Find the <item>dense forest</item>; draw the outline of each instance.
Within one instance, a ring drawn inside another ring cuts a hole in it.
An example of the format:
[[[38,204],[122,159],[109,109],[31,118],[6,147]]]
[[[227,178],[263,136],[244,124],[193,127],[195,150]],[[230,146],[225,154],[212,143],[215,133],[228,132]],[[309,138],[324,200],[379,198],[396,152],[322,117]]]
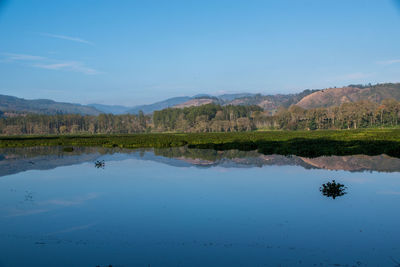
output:
[[[196,107],[187,107],[182,109],[170,108],[159,111],[155,111],[153,115],[153,123],[155,131],[203,132],[224,132],[247,131],[256,130],[253,115],[257,113],[262,113],[262,108],[255,106],[236,106],[230,105],[226,106],[222,106],[214,104],[208,104]]]
[[[46,115],[28,114],[17,116],[0,118],[0,134],[7,135],[30,134],[52,134],[103,133],[107,134],[114,133],[125,134],[147,132],[235,132],[259,130],[306,130],[329,129],[351,129],[385,127],[397,127],[400,123],[400,102],[393,99],[385,99],[380,104],[364,100],[353,103],[344,103],[339,106],[324,108],[304,109],[294,104],[288,108],[280,107],[273,116],[258,106],[229,105],[223,106],[216,104],[209,104],[195,107],[175,108],[168,108],[160,111],[156,111],[151,115],[145,115],[142,111],[137,115],[121,115],[101,114],[97,116],[71,115]]]

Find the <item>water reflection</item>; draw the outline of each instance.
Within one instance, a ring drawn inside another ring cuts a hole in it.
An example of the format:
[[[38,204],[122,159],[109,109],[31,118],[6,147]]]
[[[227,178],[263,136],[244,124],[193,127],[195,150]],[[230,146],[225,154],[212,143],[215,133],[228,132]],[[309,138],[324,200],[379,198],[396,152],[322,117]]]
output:
[[[306,169],[322,169],[335,170],[358,171],[400,172],[400,158],[396,158],[385,155],[373,156],[362,155],[344,156],[326,156],[314,158],[298,157],[300,156],[266,155],[253,151],[246,151],[232,150],[220,151],[209,149],[192,149],[184,147],[157,149],[129,149],[94,147],[29,147],[27,148],[12,148],[0,149],[0,176],[8,175],[30,170],[44,170],[53,169],[60,166],[66,166],[84,163],[85,162],[95,162],[95,168],[105,168],[105,160],[114,161],[122,160],[131,158],[158,162],[177,167],[195,167],[204,168],[218,166],[226,168],[249,168],[275,165],[278,166],[287,166],[292,165],[301,166]]]
[[[332,182],[328,182],[324,184],[320,187],[320,190],[324,196],[335,199],[336,198],[344,195],[348,193],[345,190],[348,188],[343,185],[345,184],[338,183],[337,184],[335,180],[332,180]]]
[[[53,170],[24,172],[0,178],[0,250],[4,256],[0,258],[0,266],[55,266],[93,266],[222,266],[392,266],[400,253],[398,243],[400,214],[396,212],[400,198],[400,182],[398,173],[353,173],[346,171],[336,173],[316,168],[381,169],[397,170],[396,160],[384,155],[377,157],[356,156],[350,157],[330,157],[310,159],[294,156],[262,155],[256,152],[200,150],[182,148],[158,150],[129,150],[75,147],[72,152],[65,153],[61,147],[6,150],[1,152],[0,172],[31,170]],[[100,170],[93,167],[96,161],[107,162],[107,168]],[[327,197],[317,189],[326,187]],[[72,262],[70,255],[77,255]],[[347,190],[348,195],[339,198]]]

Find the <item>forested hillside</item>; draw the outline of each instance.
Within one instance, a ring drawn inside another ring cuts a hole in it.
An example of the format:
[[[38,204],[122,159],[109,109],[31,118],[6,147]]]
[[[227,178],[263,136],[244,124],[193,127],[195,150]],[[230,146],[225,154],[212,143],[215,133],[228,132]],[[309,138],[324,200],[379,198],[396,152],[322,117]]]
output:
[[[29,100],[24,99],[11,96],[0,95],[0,111],[10,116],[14,115],[31,113],[40,114],[46,114],[50,115],[59,114],[70,114],[93,115],[97,115],[102,113],[93,107],[85,106],[79,104],[63,103],[45,99]]]
[[[142,111],[147,114],[154,112],[156,110],[160,110],[174,106],[185,102],[190,100],[191,98],[192,97],[188,97],[184,96],[185,97],[178,97],[170,98],[166,100],[157,102],[152,104],[136,106],[128,110],[127,109],[127,113],[134,114],[138,114],[139,111]]]
[[[89,104],[88,106],[92,107],[98,110],[102,113],[118,115],[121,114],[126,114],[130,108],[130,107],[123,106],[119,105],[113,105],[95,104]]]
[[[261,130],[306,130],[329,129],[351,129],[385,127],[398,127],[400,123],[400,102],[393,99],[385,99],[380,104],[364,100],[354,103],[345,103],[335,107],[306,109],[293,105],[288,108],[281,107],[276,114],[271,115],[258,106],[242,106],[209,104],[196,107],[176,108],[170,108],[159,111],[155,111],[153,115],[145,115],[142,111],[137,115],[120,115],[102,114],[98,116],[66,115],[40,115],[30,114],[25,116],[7,117],[0,118],[0,134],[7,135],[30,134],[102,133],[129,133],[152,132],[231,132]]]

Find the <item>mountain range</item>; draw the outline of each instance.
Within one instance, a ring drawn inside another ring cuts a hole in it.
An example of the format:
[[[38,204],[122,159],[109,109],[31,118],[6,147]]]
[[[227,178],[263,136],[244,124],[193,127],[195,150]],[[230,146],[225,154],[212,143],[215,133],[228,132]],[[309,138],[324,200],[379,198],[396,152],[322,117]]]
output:
[[[283,94],[267,95],[246,93],[230,94],[225,94],[217,96],[213,96],[204,94],[190,97],[189,96],[175,97],[171,98],[151,104],[134,106],[130,107],[119,105],[92,104],[86,105],[58,102],[46,99],[28,100],[11,96],[4,95],[0,95],[0,112],[10,115],[31,113],[42,114],[68,114],[97,115],[102,113],[121,114],[129,113],[132,114],[137,114],[140,110],[147,114],[170,107],[181,108],[193,106],[198,106],[211,103],[223,105],[257,105],[261,107],[266,111],[273,112],[282,106],[286,108],[294,104],[306,109],[322,107],[337,106],[346,102],[354,102],[362,100],[367,100],[378,103],[385,99],[392,98],[400,101],[400,83],[386,83],[374,85],[354,85],[338,88],[332,88],[316,90],[305,90],[299,93],[291,94]]]
[[[53,115],[58,114],[73,114],[94,115],[98,115],[102,112],[92,107],[84,105],[68,103],[58,102],[52,100],[44,99],[28,100],[11,96],[4,95],[0,95],[0,112],[7,114],[14,115],[30,113],[43,114]]]

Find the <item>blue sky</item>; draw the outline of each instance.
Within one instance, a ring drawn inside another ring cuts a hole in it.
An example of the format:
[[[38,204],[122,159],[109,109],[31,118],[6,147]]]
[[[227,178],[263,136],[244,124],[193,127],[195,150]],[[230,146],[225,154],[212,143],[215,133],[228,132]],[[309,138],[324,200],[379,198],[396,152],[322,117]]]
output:
[[[149,103],[170,97],[203,93],[215,94],[241,92],[257,92],[268,94],[297,92],[309,88],[313,89],[357,83],[400,82],[400,1],[390,0],[293,0],[259,1],[211,0],[115,1],[87,0],[76,1],[56,0],[0,0],[0,94],[7,94],[30,99],[37,98],[50,98],[58,101],[133,105]]]

